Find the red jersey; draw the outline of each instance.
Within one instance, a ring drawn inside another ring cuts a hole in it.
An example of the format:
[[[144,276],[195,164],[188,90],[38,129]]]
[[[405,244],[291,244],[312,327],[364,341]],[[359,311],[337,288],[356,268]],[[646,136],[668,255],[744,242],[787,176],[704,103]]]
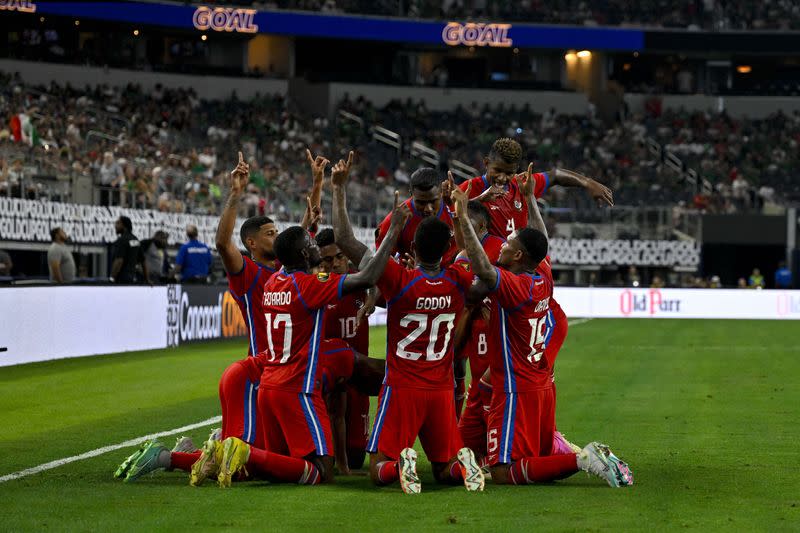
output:
[[[395,261],[390,260],[377,285],[387,300],[387,362],[386,385],[423,389],[452,390],[454,386],[452,335],[457,315],[465,307],[465,293],[472,284],[473,276],[468,264],[460,263],[446,267],[438,275],[430,277],[420,269],[408,270]]]
[[[549,307],[553,292],[552,272],[548,262],[543,261],[537,270],[541,275],[526,273],[514,274],[500,267],[496,268],[498,275],[497,284],[490,295],[492,318],[490,329],[489,354],[493,388],[509,393],[532,391],[550,387],[552,372],[543,353],[554,328],[553,315]]]
[[[240,272],[227,274],[229,289],[237,303],[248,330],[249,348],[248,355],[252,356],[257,354],[267,347],[267,341],[264,314],[261,308],[263,297],[264,284],[277,270],[255,262],[248,257],[243,257],[243,266]]]
[[[401,255],[407,253],[413,256],[412,251],[412,245],[417,227],[424,218],[421,213],[417,211],[412,198],[404,201],[411,211],[412,215],[406,223],[398,238],[396,247],[393,253],[399,252]],[[451,213],[444,201],[441,201],[439,211],[435,216],[446,223],[451,229],[451,236],[454,235],[453,229],[454,225]],[[389,213],[379,226],[379,233],[376,239],[376,247],[379,247],[389,230],[391,223],[391,213]],[[450,246],[443,256],[442,265],[447,265],[453,262],[458,252],[458,249],[454,237],[451,237]]]
[[[325,315],[325,339],[342,339],[360,354],[367,354],[369,350],[369,327],[365,320],[356,329],[357,321],[357,314],[366,301],[366,291],[360,291],[343,296],[341,300],[328,304]]]
[[[344,341],[340,339],[327,339],[322,341],[320,351],[320,361],[319,359],[321,388],[323,394],[328,394],[339,384],[350,379],[353,373],[355,365],[355,354],[352,348]]]
[[[342,299],[342,286],[346,275],[320,273],[315,275],[300,271],[289,273],[281,271],[272,275],[264,286],[262,309],[265,319],[267,345],[260,355],[264,360],[265,369],[261,381],[261,387],[310,394],[315,391],[318,379],[319,350],[324,330],[326,305]]]
[[[508,194],[503,197],[484,203],[490,213],[490,222],[488,231],[492,234],[505,239],[516,230],[526,227],[528,222],[528,210],[526,201],[520,189],[519,183],[522,179],[522,175],[518,175],[511,179],[506,187]],[[468,184],[472,183],[469,195],[470,199],[477,197],[491,186],[487,177],[483,175],[464,182],[459,187],[466,192]],[[550,181],[549,174],[545,173],[534,173],[531,177],[535,180],[534,191],[534,196],[539,199],[549,187]]]
[[[464,346],[463,350],[469,360],[470,372],[473,380],[479,380],[489,366],[488,351],[488,325],[482,314],[473,319],[470,328],[469,337]],[[481,239],[481,244],[491,263],[495,265],[499,257],[501,248],[506,240],[488,233]],[[461,257],[459,261],[470,262],[467,258]],[[480,304],[488,309],[487,303]]]

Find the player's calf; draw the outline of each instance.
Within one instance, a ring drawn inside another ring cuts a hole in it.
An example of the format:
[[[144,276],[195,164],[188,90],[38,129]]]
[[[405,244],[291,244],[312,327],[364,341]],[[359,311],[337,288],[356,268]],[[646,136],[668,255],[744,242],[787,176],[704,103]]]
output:
[[[476,491],[483,491],[485,483],[485,476],[474,454],[471,449],[467,447],[463,447],[458,451],[457,456],[447,463],[432,463],[434,477],[439,483],[456,485],[463,483],[466,489],[471,492]]]

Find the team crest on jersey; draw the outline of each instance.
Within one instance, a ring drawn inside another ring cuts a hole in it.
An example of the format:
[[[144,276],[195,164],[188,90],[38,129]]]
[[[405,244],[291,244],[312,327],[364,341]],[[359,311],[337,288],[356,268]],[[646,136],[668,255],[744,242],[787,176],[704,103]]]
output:
[[[522,206],[522,202],[518,200],[515,200],[514,203],[514,205],[517,210],[521,210]]]
[[[317,275],[318,280],[321,282],[327,282],[330,278],[330,274],[326,272],[319,272]]]
[[[471,270],[470,268],[470,264],[465,262],[460,262],[459,264],[467,271],[469,272]]]

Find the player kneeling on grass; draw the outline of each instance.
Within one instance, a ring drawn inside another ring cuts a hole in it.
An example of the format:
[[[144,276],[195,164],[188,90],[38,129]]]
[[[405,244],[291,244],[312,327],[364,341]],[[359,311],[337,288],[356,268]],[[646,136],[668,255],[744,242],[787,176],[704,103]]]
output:
[[[258,393],[259,413],[266,449],[256,449],[234,436],[222,442],[222,455],[219,459],[216,452],[202,458],[210,462],[218,461],[219,467],[217,478],[221,487],[228,487],[236,474],[241,471],[273,481],[312,484],[331,481],[333,477],[332,439],[330,425],[320,387],[319,360],[326,306],[341,299],[343,295],[365,289],[375,284],[384,268],[401,229],[410,213],[397,199],[388,238],[359,273],[344,275],[310,272],[320,264],[319,248],[304,229],[291,226],[276,238],[275,248],[284,270],[273,275],[264,287],[264,309],[269,333],[268,346],[264,354],[264,371]]]
[[[415,232],[414,243],[417,267],[410,271],[394,260],[388,263],[377,285],[387,302],[387,369],[373,428],[367,450],[370,454],[370,474],[376,484],[385,485],[399,480],[402,490],[407,493],[419,493],[422,487],[416,471],[417,453],[412,447],[417,437],[432,464],[435,479],[444,483],[463,483],[469,491],[484,490],[484,477],[471,450],[463,447],[456,426],[455,402],[453,392],[453,330],[457,314],[464,309],[465,293],[471,288],[473,276],[466,265],[441,266],[443,256],[451,244],[450,226],[435,217],[427,217],[421,221]],[[346,175],[333,172],[333,221],[336,241],[352,262],[359,265],[367,251],[365,246],[354,239],[346,211]]]
[[[552,455],[555,426],[555,393],[551,383],[552,369],[544,354],[548,330],[549,302],[553,294],[553,281],[549,261],[541,263],[547,257],[548,243],[546,229],[534,199],[528,198],[530,216],[535,218],[535,228],[527,227],[511,234],[501,251],[496,267],[491,264],[469,220],[467,203],[469,191],[455,189],[452,194],[465,247],[474,272],[489,295],[493,322],[489,337],[490,369],[494,388],[488,424],[488,456],[493,482],[504,484],[523,484],[561,479],[583,470],[603,478],[613,487],[633,484],[633,476],[628,466],[614,455],[607,446],[594,442],[589,444],[578,454]],[[529,165],[525,180],[532,179]]]

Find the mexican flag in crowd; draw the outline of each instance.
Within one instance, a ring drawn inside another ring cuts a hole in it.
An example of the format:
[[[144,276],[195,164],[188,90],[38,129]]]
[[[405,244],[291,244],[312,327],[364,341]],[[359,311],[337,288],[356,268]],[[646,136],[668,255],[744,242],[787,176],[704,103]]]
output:
[[[31,117],[23,113],[18,113],[20,114],[13,115],[10,121],[10,128],[13,137],[16,142],[24,142],[31,146],[35,146],[41,143],[41,141],[36,129],[31,120]]]

